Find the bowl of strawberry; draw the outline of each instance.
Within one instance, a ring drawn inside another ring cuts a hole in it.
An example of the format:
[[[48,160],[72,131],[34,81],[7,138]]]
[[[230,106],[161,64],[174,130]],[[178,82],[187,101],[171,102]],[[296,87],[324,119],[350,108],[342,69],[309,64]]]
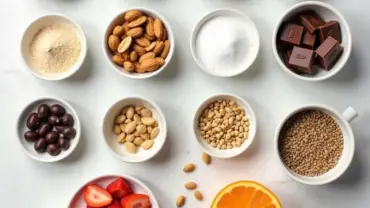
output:
[[[110,175],[108,176],[104,176],[94,179],[90,181],[78,190],[69,204],[68,208],[159,208],[158,203],[150,189],[143,183],[137,179],[133,177],[129,176],[122,176]]]

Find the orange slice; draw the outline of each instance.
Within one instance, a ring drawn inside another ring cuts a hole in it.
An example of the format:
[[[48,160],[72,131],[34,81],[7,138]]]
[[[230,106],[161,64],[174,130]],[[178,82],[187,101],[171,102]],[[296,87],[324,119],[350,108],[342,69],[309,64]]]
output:
[[[231,184],[227,186],[220,191],[215,198],[212,203],[211,208],[282,208],[281,204],[276,196],[268,189],[262,185],[256,182],[250,181],[240,181]]]

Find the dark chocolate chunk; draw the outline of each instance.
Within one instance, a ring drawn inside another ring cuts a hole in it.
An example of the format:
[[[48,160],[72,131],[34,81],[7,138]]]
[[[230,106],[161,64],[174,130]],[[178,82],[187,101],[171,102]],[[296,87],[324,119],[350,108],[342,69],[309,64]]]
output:
[[[297,47],[295,46],[292,51],[292,53],[289,60],[289,66],[296,70],[301,72],[310,74],[314,71],[312,71],[312,66],[314,58],[313,55],[314,55],[314,51],[312,50],[299,47]]]
[[[318,29],[321,25],[325,24],[325,22],[316,12],[312,11],[305,11],[307,12],[303,12],[300,16],[300,19],[301,23],[306,29],[309,33],[313,34],[317,28]]]
[[[335,21],[329,21],[329,22],[323,25],[318,28],[318,32],[320,41],[320,43],[322,43],[330,36],[337,40],[340,44],[342,41],[341,32],[339,27],[339,23]]]
[[[343,51],[343,48],[337,40],[330,36],[329,36],[315,51],[319,59],[320,64],[323,66],[325,70],[329,71],[336,62],[341,55]]]
[[[302,42],[302,46],[306,48],[311,49],[313,50],[315,45],[316,37],[316,35],[314,34],[310,34],[309,32],[305,32],[303,36]]]
[[[301,42],[303,32],[304,28],[301,26],[294,24],[288,24],[283,28],[279,41],[282,45],[286,47],[291,48],[294,46],[299,46]]]

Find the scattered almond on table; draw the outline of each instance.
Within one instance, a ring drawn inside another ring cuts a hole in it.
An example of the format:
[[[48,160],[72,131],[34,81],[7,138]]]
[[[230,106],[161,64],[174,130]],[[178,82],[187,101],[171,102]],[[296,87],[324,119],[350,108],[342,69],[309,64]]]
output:
[[[117,135],[117,142],[123,144],[128,152],[134,154],[137,152],[137,148],[140,147],[145,150],[151,149],[154,144],[155,139],[158,135],[160,131],[158,126],[158,122],[153,118],[152,112],[148,109],[142,106],[127,106],[122,109],[120,113],[115,119],[115,124],[113,128],[114,133]]]
[[[171,44],[167,36],[167,31],[160,19],[149,16],[137,10],[131,10],[126,13],[119,24],[118,24],[113,28],[112,33],[107,39],[108,46],[113,56],[112,61],[116,64],[123,67],[124,71],[135,73],[146,73],[155,71],[165,64],[165,60],[169,53]]]

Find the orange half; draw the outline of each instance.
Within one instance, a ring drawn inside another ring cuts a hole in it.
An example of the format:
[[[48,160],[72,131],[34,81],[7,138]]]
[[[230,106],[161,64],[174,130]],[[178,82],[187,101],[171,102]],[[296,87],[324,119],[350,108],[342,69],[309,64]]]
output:
[[[268,189],[262,185],[256,182],[250,181],[240,181],[231,184],[227,186],[220,191],[215,198],[212,203],[211,208],[282,208],[281,204],[276,196]]]

